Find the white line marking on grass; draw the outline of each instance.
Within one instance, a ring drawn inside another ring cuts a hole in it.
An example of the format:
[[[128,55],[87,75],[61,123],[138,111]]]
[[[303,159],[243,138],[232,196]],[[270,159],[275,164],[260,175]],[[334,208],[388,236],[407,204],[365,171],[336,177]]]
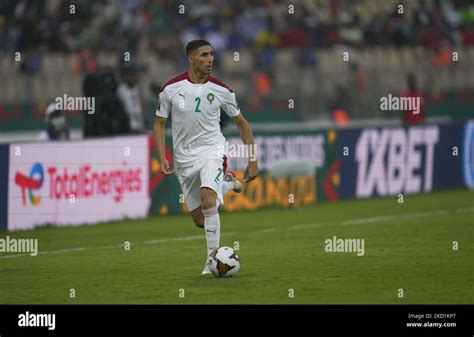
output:
[[[48,253],[62,253],[69,252],[82,251],[87,249],[87,247],[80,247],[76,248],[64,249],[51,251]],[[43,252],[45,254],[49,252]]]
[[[273,228],[268,228],[264,229],[256,231],[258,233],[268,233],[273,232],[277,229]]]
[[[125,244],[121,244],[101,246],[81,247],[64,249],[48,251],[42,251],[38,252],[38,255],[54,254],[61,253],[66,253],[82,251],[96,249],[100,249],[123,248]],[[142,245],[155,244],[159,244],[171,242],[196,240],[205,239],[205,235],[197,235],[193,236],[189,236],[161,239],[151,240],[144,241],[140,243],[130,243],[131,246]],[[16,254],[14,255],[10,255],[0,256],[0,259],[7,258],[12,258],[17,257],[28,256],[31,254]],[[236,232],[229,232],[225,233],[221,233],[221,236],[229,236],[237,234]]]
[[[336,222],[318,222],[320,223],[315,223],[299,225],[295,225],[290,227],[290,229],[299,230],[311,228],[315,228],[320,227],[327,225],[333,224]]]
[[[178,237],[174,238],[162,239],[148,240],[143,242],[143,244],[154,244],[165,243],[175,241],[181,241],[198,240],[202,238],[204,238],[204,236],[200,235],[194,235],[196,236],[192,236]],[[234,233],[224,233],[227,235],[236,234]]]
[[[461,213],[474,212],[474,207],[467,207],[463,208],[454,209],[448,209],[433,211],[396,214],[384,216],[362,218],[343,220],[325,222],[311,223],[309,224],[295,225],[288,227],[283,227],[275,228],[275,227],[263,229],[256,232],[262,233],[266,232],[289,229],[294,230],[298,230],[321,227],[328,225],[355,225],[371,223],[388,221],[395,220],[411,219],[416,218],[450,214],[452,212],[457,213]]]
[[[300,230],[325,226],[328,225],[355,225],[403,219],[411,219],[415,218],[449,214],[452,213],[469,213],[474,212],[474,207],[466,207],[454,209],[446,209],[433,211],[396,214],[384,216],[362,218],[324,222],[295,225],[288,227],[277,227],[266,228],[255,231],[255,233],[267,233],[285,229]],[[147,240],[140,243],[130,243],[130,245],[138,245],[159,244],[171,242],[198,240],[205,238],[205,235],[195,235],[193,236],[189,236],[151,240]],[[49,251],[39,251],[37,255],[41,255],[53,253],[65,253],[89,250],[92,249],[103,249],[120,248],[124,246],[124,244],[119,244],[115,245],[82,247]],[[16,254],[14,255],[10,255],[0,256],[0,259],[27,256],[30,254]],[[238,234],[237,232],[229,232],[225,233],[221,233],[221,236],[230,236]]]
[[[0,258],[12,258],[26,256],[30,256],[30,254],[18,254],[14,255],[9,255],[1,256]]]
[[[459,208],[454,211],[456,213],[467,213],[474,212],[474,207],[465,207],[463,208]]]
[[[385,216],[373,217],[354,219],[338,222],[342,225],[347,225],[362,224],[378,222],[394,220],[403,219],[408,219],[431,216],[449,214],[449,210],[437,210],[439,211],[421,212],[403,214],[389,215]]]

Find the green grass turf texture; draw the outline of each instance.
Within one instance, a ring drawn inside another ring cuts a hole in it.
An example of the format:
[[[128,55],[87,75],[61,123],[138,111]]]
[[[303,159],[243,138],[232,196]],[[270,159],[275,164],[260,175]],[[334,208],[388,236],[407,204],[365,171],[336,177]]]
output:
[[[242,266],[240,272],[233,277],[221,278],[200,274],[205,262],[206,247],[203,231],[195,227],[188,215],[153,217],[143,220],[130,220],[90,226],[56,228],[50,227],[15,233],[0,232],[0,237],[38,238],[40,255],[4,258],[13,254],[0,253],[0,303],[30,304],[35,303],[156,303],[231,304],[240,303],[263,304],[326,303],[342,304],[349,303],[474,303],[474,230],[474,191],[452,190],[425,195],[406,195],[403,203],[398,203],[397,197],[363,200],[349,200],[288,209],[275,208],[256,211],[221,214],[221,246],[233,246],[235,241],[239,241]],[[365,239],[365,256],[358,256],[354,253],[326,253],[324,241],[333,237],[350,239],[355,238]],[[122,245],[126,241],[131,242],[130,250],[126,251]],[[60,251],[79,247],[87,248],[79,251]],[[458,242],[458,250],[453,250],[453,240]],[[70,297],[70,288],[75,289],[75,298]],[[294,298],[289,297],[289,288],[294,290]],[[404,293],[403,299],[398,296],[400,287]],[[180,289],[184,289],[184,298],[180,297]],[[144,241],[160,240],[154,243]]]

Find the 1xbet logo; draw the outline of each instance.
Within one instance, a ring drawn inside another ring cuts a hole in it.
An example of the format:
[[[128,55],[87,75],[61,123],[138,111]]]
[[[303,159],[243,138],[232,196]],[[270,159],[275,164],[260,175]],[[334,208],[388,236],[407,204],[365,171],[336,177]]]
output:
[[[37,162],[31,168],[29,176],[27,176],[19,172],[16,173],[15,177],[15,181],[16,185],[20,186],[22,193],[22,199],[23,205],[26,205],[26,192],[28,192],[28,196],[30,201],[32,205],[38,205],[41,201],[41,196],[33,196],[33,190],[37,190],[41,188],[42,184],[43,184],[44,174],[43,166]]]

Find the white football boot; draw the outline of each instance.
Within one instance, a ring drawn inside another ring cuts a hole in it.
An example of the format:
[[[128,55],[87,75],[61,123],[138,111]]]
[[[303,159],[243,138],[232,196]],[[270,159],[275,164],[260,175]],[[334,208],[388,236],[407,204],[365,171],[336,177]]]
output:
[[[233,191],[237,193],[240,193],[242,190],[242,185],[236,178],[236,172],[232,170],[226,170],[226,173],[224,177],[224,180],[228,182],[232,182],[233,184]]]
[[[208,265],[207,266],[207,262],[201,274],[203,275],[210,274],[211,274],[211,272]]]

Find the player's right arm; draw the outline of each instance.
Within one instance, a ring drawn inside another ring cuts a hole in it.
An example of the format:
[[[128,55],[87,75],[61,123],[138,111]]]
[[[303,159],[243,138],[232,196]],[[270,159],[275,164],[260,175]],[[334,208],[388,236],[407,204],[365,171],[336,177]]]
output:
[[[165,127],[167,120],[167,118],[157,116],[154,124],[153,131],[155,143],[157,147],[157,151],[160,159],[160,168],[162,173],[166,175],[172,175],[175,171],[175,170],[170,169],[170,165],[166,158],[165,151]]]
[[[155,143],[157,147],[157,151],[160,159],[160,168],[162,173],[166,175],[171,175],[176,171],[171,169],[165,153],[165,126],[171,110],[171,104],[166,94],[165,90],[162,89],[158,96],[158,104],[156,114],[156,118],[154,124],[153,131]]]

